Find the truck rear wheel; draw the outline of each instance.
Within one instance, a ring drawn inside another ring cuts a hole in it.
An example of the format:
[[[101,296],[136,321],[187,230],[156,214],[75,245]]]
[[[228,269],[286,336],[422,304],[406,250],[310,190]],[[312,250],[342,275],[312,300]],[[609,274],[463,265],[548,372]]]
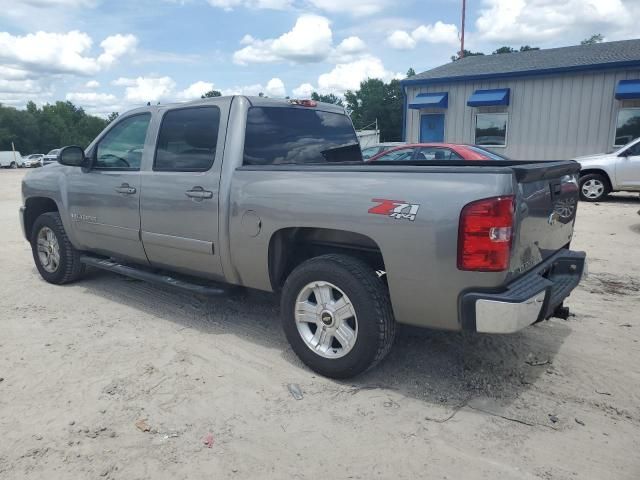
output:
[[[55,212],[48,212],[39,216],[35,221],[32,229],[31,244],[34,261],[39,272],[43,279],[50,283],[57,284],[65,284],[76,280],[85,272],[85,266],[80,261],[80,252],[74,248],[67,236],[59,214]]]
[[[385,357],[392,345],[395,332],[395,324],[387,287],[370,266],[360,260],[346,255],[331,254],[313,258],[299,265],[288,277],[283,288],[281,303],[281,311],[283,327],[288,340],[296,354],[308,367],[322,375],[334,378],[348,378],[359,374],[372,367]]]

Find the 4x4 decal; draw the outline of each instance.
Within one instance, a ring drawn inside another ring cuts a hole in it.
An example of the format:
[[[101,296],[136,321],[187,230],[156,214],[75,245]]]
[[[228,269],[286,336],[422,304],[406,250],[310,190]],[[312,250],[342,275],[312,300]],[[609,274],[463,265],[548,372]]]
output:
[[[420,205],[418,204],[410,204],[403,200],[377,199],[372,199],[372,202],[379,204],[368,209],[368,213],[372,214],[385,215],[393,218],[414,221],[417,215]]]

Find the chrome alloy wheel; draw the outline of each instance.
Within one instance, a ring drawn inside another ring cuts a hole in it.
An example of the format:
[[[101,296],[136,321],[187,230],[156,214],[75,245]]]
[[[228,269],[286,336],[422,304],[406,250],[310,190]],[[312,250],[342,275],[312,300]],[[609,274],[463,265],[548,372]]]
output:
[[[296,299],[295,314],[296,325],[299,333],[308,348],[317,354],[325,358],[334,359],[341,358],[350,352],[356,343],[358,332],[358,324],[354,306],[346,294],[333,284],[323,281],[317,281],[308,284],[301,290]]]
[[[600,197],[604,193],[605,187],[604,183],[597,179],[592,178],[583,183],[581,189],[584,196],[591,199],[595,199]]]
[[[41,228],[37,236],[37,251],[39,260],[42,266],[47,272],[52,273],[56,272],[60,264],[60,249],[58,240],[54,232],[47,226]]]

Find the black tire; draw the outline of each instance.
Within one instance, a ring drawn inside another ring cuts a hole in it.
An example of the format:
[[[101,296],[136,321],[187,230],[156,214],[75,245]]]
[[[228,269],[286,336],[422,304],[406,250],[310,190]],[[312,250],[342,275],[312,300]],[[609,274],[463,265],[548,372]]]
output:
[[[41,215],[36,219],[32,228],[31,241],[32,252],[35,264],[40,274],[44,280],[50,283],[59,285],[75,281],[81,277],[85,271],[85,265],[80,262],[80,252],[73,247],[66,234],[59,213],[55,212],[49,212]],[[46,227],[54,233],[59,246],[60,261],[54,272],[47,271],[39,257],[37,242],[39,232]]]
[[[348,378],[359,374],[374,366],[388,354],[393,343],[395,332],[395,323],[387,287],[372,268],[364,262],[350,256],[335,254],[330,254],[313,258],[299,265],[288,277],[283,288],[281,299],[281,315],[284,332],[295,353],[309,368],[324,376],[334,378]],[[316,281],[329,282],[340,289],[350,299],[357,318],[357,335],[352,347],[345,355],[339,358],[326,358],[313,351],[303,339],[296,324],[295,311],[297,297],[307,285]]]
[[[580,193],[580,199],[589,202],[595,202],[603,200],[611,191],[609,180],[602,174],[593,173],[582,176],[579,181]],[[602,188],[601,193],[597,194],[595,193],[587,194],[586,187],[591,184],[598,185]]]

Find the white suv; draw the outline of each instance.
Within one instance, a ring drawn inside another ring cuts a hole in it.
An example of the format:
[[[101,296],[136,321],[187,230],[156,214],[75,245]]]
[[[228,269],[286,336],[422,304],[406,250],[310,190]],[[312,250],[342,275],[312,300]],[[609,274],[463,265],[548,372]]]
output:
[[[640,138],[638,138],[613,152],[579,157],[575,159],[581,164],[580,183],[580,196],[582,200],[593,202],[601,200],[611,192],[620,191],[640,191]]]

